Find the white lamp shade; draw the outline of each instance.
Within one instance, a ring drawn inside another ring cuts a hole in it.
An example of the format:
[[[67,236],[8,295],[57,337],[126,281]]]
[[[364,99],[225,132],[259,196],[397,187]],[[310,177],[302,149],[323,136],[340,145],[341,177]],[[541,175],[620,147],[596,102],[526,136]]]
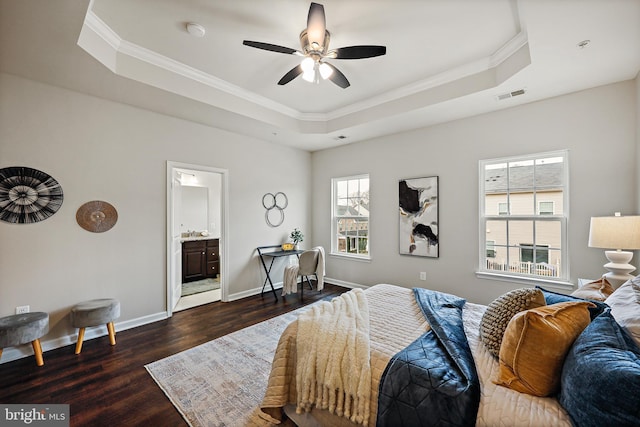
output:
[[[333,71],[333,70],[329,65],[325,63],[321,63],[319,66],[319,70],[320,74],[323,79],[326,79],[332,75]]]
[[[607,217],[591,217],[588,247],[610,249],[620,249],[633,250],[640,249],[640,216],[611,216]]]
[[[315,62],[312,58],[308,57],[305,57],[301,62],[301,67],[304,72],[313,72],[315,64]]]
[[[603,277],[616,288],[626,281],[634,278],[630,273],[636,269],[629,263],[633,256],[633,252],[623,251],[640,249],[640,216],[628,216],[624,217],[619,215],[607,217],[592,217],[590,224],[589,247],[609,249],[616,249],[605,251],[605,255],[610,262],[603,266],[609,271]]]
[[[313,69],[309,71],[304,71],[302,77],[305,81],[312,83],[314,82],[315,78],[315,72]]]

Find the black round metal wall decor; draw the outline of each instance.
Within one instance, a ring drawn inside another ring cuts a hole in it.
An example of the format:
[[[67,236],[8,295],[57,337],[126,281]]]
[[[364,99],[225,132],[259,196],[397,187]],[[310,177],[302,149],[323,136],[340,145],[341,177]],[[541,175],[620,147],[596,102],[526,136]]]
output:
[[[12,223],[33,223],[41,221],[55,214],[63,203],[63,191],[59,183],[45,172],[27,167],[15,166],[0,169],[0,221]]]

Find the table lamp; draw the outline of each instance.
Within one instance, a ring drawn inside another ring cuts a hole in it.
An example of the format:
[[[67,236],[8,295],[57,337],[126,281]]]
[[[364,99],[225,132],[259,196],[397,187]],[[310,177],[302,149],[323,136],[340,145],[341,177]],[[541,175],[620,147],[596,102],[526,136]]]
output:
[[[605,251],[605,255],[609,262],[603,266],[609,271],[604,276],[615,289],[628,280],[634,277],[630,273],[636,269],[629,263],[633,256],[633,252],[629,251],[640,249],[640,216],[622,216],[617,212],[615,216],[603,217],[592,217],[590,224],[589,242],[587,246],[596,248],[611,249]]]

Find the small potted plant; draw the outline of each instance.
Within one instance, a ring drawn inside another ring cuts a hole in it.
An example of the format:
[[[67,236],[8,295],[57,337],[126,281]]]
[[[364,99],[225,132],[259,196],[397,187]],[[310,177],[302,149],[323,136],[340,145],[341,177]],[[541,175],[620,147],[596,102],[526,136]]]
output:
[[[293,241],[295,249],[296,248],[297,249],[298,244],[303,241],[304,237],[304,236],[301,231],[297,228],[295,228],[291,233],[289,237]]]

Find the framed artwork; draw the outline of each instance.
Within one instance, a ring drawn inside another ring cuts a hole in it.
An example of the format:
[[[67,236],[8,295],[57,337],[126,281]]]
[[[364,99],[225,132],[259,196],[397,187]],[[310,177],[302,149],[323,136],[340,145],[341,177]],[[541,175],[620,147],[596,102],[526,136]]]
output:
[[[439,251],[438,176],[406,179],[399,180],[399,254],[430,257],[439,258]]]

